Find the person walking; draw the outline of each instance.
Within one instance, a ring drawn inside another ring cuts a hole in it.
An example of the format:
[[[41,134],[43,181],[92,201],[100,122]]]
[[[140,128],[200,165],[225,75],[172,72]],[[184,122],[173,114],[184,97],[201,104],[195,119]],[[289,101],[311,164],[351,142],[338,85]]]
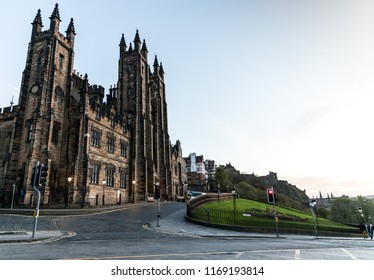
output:
[[[363,223],[360,223],[359,228],[362,233],[362,234],[365,240],[367,238],[367,234],[366,227]]]
[[[373,239],[373,225],[372,224],[368,224],[368,227],[370,239]]]

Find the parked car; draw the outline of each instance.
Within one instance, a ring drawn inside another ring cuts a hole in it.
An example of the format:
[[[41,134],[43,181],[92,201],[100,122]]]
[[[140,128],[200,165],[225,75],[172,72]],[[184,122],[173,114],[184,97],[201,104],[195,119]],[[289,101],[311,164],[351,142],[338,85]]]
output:
[[[189,191],[188,194],[188,197],[189,195],[190,199],[193,199],[199,196],[204,195],[207,193],[195,191]]]

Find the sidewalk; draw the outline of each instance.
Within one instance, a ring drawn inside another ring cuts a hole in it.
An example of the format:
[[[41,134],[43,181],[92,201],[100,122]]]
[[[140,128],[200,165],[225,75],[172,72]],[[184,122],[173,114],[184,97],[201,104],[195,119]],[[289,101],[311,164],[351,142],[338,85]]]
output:
[[[75,235],[75,233],[66,231],[43,229],[39,229],[40,225],[39,224],[33,238],[33,231],[24,230],[14,226],[12,222],[16,219],[26,221],[28,225],[33,224],[35,218],[33,217],[34,209],[12,209],[0,208],[0,218],[4,218],[1,222],[4,224],[0,228],[0,243],[19,243],[42,242],[49,242],[61,240],[61,239],[71,237]],[[40,216],[60,216],[83,215],[92,215],[125,209],[140,206],[141,204],[126,203],[121,205],[111,205],[98,208],[84,208],[48,209],[40,209]],[[7,230],[3,230],[5,226]]]
[[[76,234],[72,232],[56,231],[47,231],[43,230],[41,231],[36,231],[35,235],[36,236],[32,237],[33,233],[32,231],[12,231],[0,232],[0,243],[20,243],[39,242],[41,241],[46,242],[50,242],[59,240],[63,238],[70,237],[75,235]]]
[[[182,208],[165,217],[161,217],[157,223],[157,219],[143,226],[147,229],[167,234],[172,234],[197,238],[276,238],[299,239],[316,239],[315,236],[283,234],[281,232],[278,238],[275,233],[241,232],[232,230],[209,227],[188,222],[185,218],[185,207],[180,207]],[[46,230],[46,228],[37,231],[33,239],[31,231],[20,230],[16,228],[11,229],[9,225],[14,218],[15,213],[18,218],[25,219],[35,219],[32,217],[33,209],[0,209],[0,218],[3,215],[9,220],[1,221],[8,227],[4,231],[4,226],[0,228],[0,243],[40,242],[56,241],[65,238],[70,237],[75,235],[75,233],[56,230]],[[91,215],[114,211],[118,211],[123,209],[142,206],[139,204],[132,204],[128,204],[107,206],[99,208],[87,208],[83,209],[79,208],[63,209],[41,209],[40,214],[44,216],[79,215]],[[332,237],[318,236],[317,239],[354,239],[358,240],[361,238],[355,237]]]
[[[148,229],[160,232],[198,238],[210,237],[241,238],[279,238],[274,234],[269,234],[250,232],[242,232],[216,228],[203,226],[196,224],[190,222],[185,219],[185,209],[182,209],[164,218],[161,218],[159,222],[159,227],[157,227],[157,221],[154,221],[149,224]]]
[[[71,207],[65,208],[40,208],[40,216],[57,216],[76,215],[80,215],[97,214],[102,213],[119,210],[133,207],[137,207],[143,203],[136,203],[138,204],[130,203],[124,203],[120,205],[107,205],[99,207],[82,208],[78,207],[70,208]],[[13,214],[29,216],[33,216],[35,210],[31,208],[16,208],[12,209],[6,208],[0,208],[0,214]]]
[[[192,223],[185,219],[185,209],[182,209],[164,218],[160,218],[159,223],[159,228],[156,221],[151,222],[146,228],[156,231],[166,233],[198,238],[205,238],[209,237],[216,238],[264,238],[299,239],[303,240],[322,239],[349,240],[360,240],[360,237],[352,237],[330,236],[321,236],[307,235],[284,234],[280,231],[279,237],[274,233],[242,232],[224,229],[209,227]]]

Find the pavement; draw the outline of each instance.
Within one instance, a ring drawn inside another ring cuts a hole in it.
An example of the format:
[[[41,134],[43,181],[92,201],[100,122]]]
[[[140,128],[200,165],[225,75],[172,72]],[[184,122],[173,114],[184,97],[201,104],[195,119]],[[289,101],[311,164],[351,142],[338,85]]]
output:
[[[228,238],[281,238],[304,239],[315,239],[315,236],[295,235],[285,235],[281,234],[279,237],[275,234],[269,233],[241,232],[226,229],[214,228],[196,224],[190,222],[185,219],[185,208],[181,209],[165,217],[161,217],[158,221],[156,220],[146,224],[142,227],[149,230],[165,233],[198,238],[214,237],[216,238],[223,237]],[[9,230],[4,230],[4,227],[12,225],[12,217],[22,215],[34,220],[33,214],[33,210],[15,209],[0,209],[0,216],[6,219],[0,225],[0,243],[44,242],[51,242],[74,236],[75,232],[70,232],[58,230],[36,230],[33,237],[33,231],[27,231],[22,229],[16,228]],[[99,208],[51,209],[41,209],[40,215],[58,216],[83,215],[97,214],[120,210],[139,206],[139,204],[122,204],[124,205],[107,206]],[[321,237],[318,239],[357,239],[357,237]]]
[[[48,225],[50,224],[39,226],[40,220],[38,218],[36,230],[23,230],[24,227],[30,228],[30,224],[34,225],[35,221],[34,213],[34,209],[18,209],[0,208],[0,243],[20,243],[43,242],[51,242],[74,236],[75,232],[57,230],[53,230],[54,225]],[[116,211],[139,206],[139,204],[128,203],[128,204],[106,206],[98,208],[76,208],[40,209],[40,216],[55,216],[53,217],[62,216],[85,215],[91,215]],[[21,224],[15,222],[16,218]],[[43,228],[43,230],[39,230],[39,228]]]

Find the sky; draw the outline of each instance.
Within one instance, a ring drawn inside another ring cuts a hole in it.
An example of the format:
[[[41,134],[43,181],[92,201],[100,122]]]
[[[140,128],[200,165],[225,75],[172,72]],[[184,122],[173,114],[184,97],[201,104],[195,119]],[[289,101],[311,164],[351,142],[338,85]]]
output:
[[[374,1],[316,0],[311,1],[295,0],[181,0],[142,1],[120,0],[93,1],[59,0],[58,4],[61,18],[60,32],[65,34],[70,18],[74,18],[76,35],[75,44],[75,70],[83,74],[87,73],[90,84],[99,84],[107,89],[117,83],[119,50],[118,46],[123,32],[127,45],[133,41],[138,28],[141,40],[146,39],[150,66],[156,54],[164,69],[168,108],[169,134],[172,141],[181,140],[184,157],[194,152],[220,164],[230,163],[242,172],[266,176],[270,171],[276,172],[279,180],[286,180],[311,196],[328,195],[374,195],[374,109]],[[49,18],[57,1],[38,0],[28,1],[14,0],[1,2],[0,30],[2,39],[0,46],[0,107],[9,106],[12,99],[17,103],[22,74],[25,65],[27,49],[31,34],[31,23],[40,8],[45,31],[49,26]]]

